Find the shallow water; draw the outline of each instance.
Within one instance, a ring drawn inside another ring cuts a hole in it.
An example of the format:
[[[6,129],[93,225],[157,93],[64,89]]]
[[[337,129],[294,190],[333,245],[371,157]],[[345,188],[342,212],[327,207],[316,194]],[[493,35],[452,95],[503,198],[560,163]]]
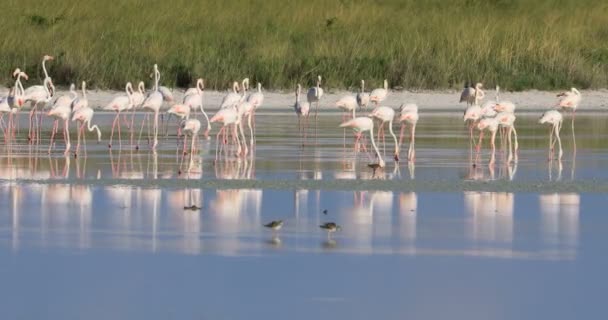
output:
[[[0,305],[7,319],[61,318],[66,319],[186,318],[233,319],[270,317],[311,318],[456,318],[479,319],[598,318],[603,312],[604,273],[608,217],[603,213],[608,199],[605,167],[608,157],[603,141],[605,116],[581,115],[576,118],[576,155],[568,117],[563,128],[564,160],[547,161],[547,129],[535,124],[536,114],[523,115],[517,119],[520,147],[518,164],[505,165],[502,153],[493,167],[488,165],[487,149],[479,162],[472,161],[467,132],[459,117],[429,113],[419,121],[415,165],[404,160],[396,167],[390,159],[392,143],[386,145],[387,169],[374,172],[366,165],[376,160],[352,151],[352,135],[336,128],[340,114],[323,115],[302,148],[294,115],[281,112],[265,112],[258,116],[256,153],[241,161],[228,154],[215,161],[215,139],[201,141],[199,156],[183,156],[177,149],[174,125],[157,153],[134,149],[123,135],[123,149],[89,142],[87,156],[63,156],[61,142],[49,157],[45,141],[40,147],[28,146],[22,138],[15,146],[3,147],[0,170],[0,278]],[[317,227],[328,220],[340,224],[343,230],[329,236]],[[276,234],[261,225],[277,218],[286,223]],[[105,141],[111,114],[95,115],[103,125]],[[202,208],[192,211],[183,208],[194,204]]]

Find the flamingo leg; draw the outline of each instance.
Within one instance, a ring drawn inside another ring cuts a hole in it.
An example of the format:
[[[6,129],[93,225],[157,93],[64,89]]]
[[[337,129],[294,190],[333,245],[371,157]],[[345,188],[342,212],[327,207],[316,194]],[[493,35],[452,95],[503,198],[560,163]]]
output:
[[[115,118],[114,118],[112,126],[110,139],[108,147],[111,148],[112,146],[113,136],[115,128],[119,115],[119,113],[116,113]]]
[[[58,120],[54,120],[53,126],[51,131],[51,135],[48,152],[50,155],[54,142],[54,140],[57,129],[58,124]]]

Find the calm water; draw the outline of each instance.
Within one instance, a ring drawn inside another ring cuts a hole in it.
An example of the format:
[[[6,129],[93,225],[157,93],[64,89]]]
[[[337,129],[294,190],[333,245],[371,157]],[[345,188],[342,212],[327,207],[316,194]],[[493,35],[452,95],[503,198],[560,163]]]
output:
[[[89,143],[87,157],[62,156],[63,144],[57,143],[57,151],[48,156],[45,142],[39,149],[20,142],[1,149],[0,168],[0,304],[4,319],[205,319],[284,318],[479,319],[602,318],[604,294],[608,287],[605,277],[608,225],[608,194],[594,192],[593,187],[575,188],[591,182],[601,185],[607,181],[604,116],[581,115],[576,122],[576,153],[568,118],[562,134],[564,141],[564,160],[547,162],[547,129],[535,124],[536,114],[517,118],[521,149],[517,165],[505,165],[501,153],[495,166],[488,166],[487,150],[473,168],[466,130],[458,117],[429,114],[419,123],[415,165],[404,161],[396,168],[390,159],[392,143],[387,143],[387,169],[373,173],[366,165],[376,160],[352,152],[352,136],[335,127],[340,115],[323,116],[318,127],[312,128],[303,148],[293,114],[268,113],[258,116],[256,154],[239,161],[230,155],[222,155],[215,161],[215,138],[200,143],[200,155],[183,157],[177,150],[174,126],[158,152],[135,151],[124,136],[122,150],[115,146],[110,153],[105,143]],[[469,191],[443,191],[392,191],[371,189],[379,179],[394,185],[416,183],[454,184],[463,181],[480,181]],[[488,192],[483,186],[494,181],[528,186],[525,192]],[[334,220],[344,229],[329,237],[317,225]],[[286,221],[282,230],[275,234],[261,225],[277,218]],[[216,180],[231,180],[232,185],[210,188],[206,183]],[[258,180],[258,188],[238,187],[243,180]],[[96,116],[107,131],[110,115]],[[358,179],[351,182],[325,188],[338,179]],[[192,204],[202,207],[198,211],[183,210]],[[559,189],[564,183],[570,183],[567,192]],[[302,181],[310,182],[305,189],[297,183]]]

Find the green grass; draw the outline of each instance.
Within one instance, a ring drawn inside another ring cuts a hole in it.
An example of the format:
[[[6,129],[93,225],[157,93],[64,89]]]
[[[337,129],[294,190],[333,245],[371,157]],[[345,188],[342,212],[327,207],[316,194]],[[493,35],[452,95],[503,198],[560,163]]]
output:
[[[40,59],[43,54],[53,54],[58,58],[49,64],[51,76],[57,84],[86,80],[96,88],[122,88],[127,81],[149,80],[153,62],[160,64],[163,85],[184,87],[192,85],[197,77],[205,77],[207,88],[226,89],[233,80],[248,76],[254,81],[261,81],[267,89],[292,88],[295,83],[312,84],[316,74],[324,75],[324,86],[331,88],[356,88],[360,79],[367,79],[370,87],[380,86],[382,79],[387,78],[391,87],[414,89],[460,88],[465,80],[482,81],[488,86],[498,83],[507,90],[607,87],[608,81],[608,2],[585,0],[360,0],[309,0],[305,1],[279,0],[218,1],[212,0],[122,0],[109,5],[104,1],[72,1],[4,0],[1,8],[4,21],[0,26],[0,82],[10,85],[10,73],[16,66],[25,69],[32,77],[28,84],[39,83],[41,78]]]

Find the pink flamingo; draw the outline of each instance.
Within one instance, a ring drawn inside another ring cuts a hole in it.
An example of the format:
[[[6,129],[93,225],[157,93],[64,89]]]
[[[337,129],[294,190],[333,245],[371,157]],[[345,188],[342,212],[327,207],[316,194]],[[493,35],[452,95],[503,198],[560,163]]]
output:
[[[399,145],[402,145],[402,140],[404,136],[404,130],[407,124],[411,125],[410,126],[410,142],[408,150],[408,160],[412,162],[415,158],[415,131],[418,119],[419,121],[418,106],[415,104],[406,104],[401,106],[400,111],[401,115],[399,120],[402,124],[400,131]]]
[[[298,117],[298,125],[300,134],[301,136],[303,133],[304,141],[306,140],[306,135],[307,131],[310,108],[310,102],[300,102],[301,89],[301,85],[297,84],[296,94],[295,92],[296,99],[293,107],[295,112]],[[304,121],[302,121],[302,117],[304,117]]]
[[[322,89],[321,87],[321,83],[322,79],[321,75],[318,75],[316,85],[317,86],[309,88],[307,92],[307,100],[310,106],[311,105],[315,102],[315,119],[316,119],[318,115],[318,111],[320,100],[324,93],[323,87]]]
[[[192,138],[190,150],[191,154],[195,154],[195,143],[199,130],[200,132],[201,124],[198,119],[187,119],[182,121],[180,126],[181,132],[184,136],[183,147],[183,153],[187,155],[186,149],[187,137],[190,136]]]
[[[460,101],[458,102],[466,102],[468,106],[469,105],[472,105],[477,103],[482,100],[485,96],[485,92],[482,89],[484,84],[480,83],[476,83],[475,87],[471,87],[466,84],[464,89],[461,94]]]
[[[515,129],[514,124],[516,117],[513,113],[509,112],[501,112],[496,115],[495,119],[499,122],[500,127],[506,128],[506,132],[507,136],[509,153],[507,161],[509,163],[513,161],[517,162],[518,142],[517,133]],[[514,138],[514,144],[512,139],[512,135]]]
[[[241,154],[241,143],[237,131],[237,127],[240,121],[239,117],[239,113],[235,107],[230,107],[228,108],[224,108],[219,110],[210,120],[211,123],[218,122],[222,122],[222,126],[218,132],[216,138],[216,162],[218,158],[218,153],[220,149],[219,138],[223,133],[223,144],[225,144],[227,140],[226,137],[227,136],[226,127],[233,126],[232,138],[234,143],[237,147],[237,154]]]
[[[86,92],[86,82],[82,81],[81,87],[82,93],[82,98],[77,96],[73,99],[72,104],[72,112],[76,112],[82,108],[84,108],[88,107],[88,100]]]
[[[130,144],[133,145],[134,139],[134,135],[135,131],[134,122],[136,109],[141,108],[142,104],[145,99],[145,85],[143,81],[140,81],[138,85],[138,90],[134,92],[133,88],[130,88],[131,93],[132,105],[131,109],[132,111],[131,117],[130,132]],[[147,118],[147,113],[146,116]]]
[[[385,163],[375,143],[374,138],[373,127],[374,127],[372,118],[367,117],[358,117],[342,123],[339,127],[346,128],[344,127],[352,128],[356,132],[355,143],[355,150],[357,150],[357,145],[360,141],[362,137],[363,132],[369,132],[371,142],[374,149],[377,157],[379,161],[378,165],[381,169],[385,167]]]
[[[259,107],[263,104],[264,100],[264,95],[262,91],[262,86],[260,82],[257,82],[257,91],[252,93],[247,99],[247,100],[253,107],[252,115],[254,128],[255,130],[255,113]]]
[[[57,131],[58,123],[59,119],[63,121],[63,132],[65,144],[65,150],[64,154],[68,154],[71,146],[70,142],[69,129],[69,122],[70,118],[72,101],[72,97],[64,95],[58,98],[53,107],[53,108],[46,114],[54,119],[54,123],[51,135],[50,143],[48,152],[51,153],[54,143],[54,138]]]
[[[239,91],[239,84],[237,81],[233,82],[232,92],[230,92],[223,98],[221,103],[220,105],[220,109],[221,109],[234,106],[237,103],[242,99],[242,96],[238,93]]]
[[[544,113],[539,120],[539,124],[544,124],[546,123],[551,125],[550,129],[549,140],[549,160],[553,159],[554,153],[554,149],[555,141],[557,141],[559,149],[558,156],[558,160],[561,160],[563,153],[561,141],[560,136],[560,132],[563,120],[563,117],[561,113],[555,110],[549,110]]]
[[[130,82],[127,82],[125,89],[126,95],[121,95],[114,98],[109,104],[104,107],[104,110],[108,110],[116,112],[116,115],[113,122],[111,132],[110,141],[107,147],[112,148],[113,135],[117,123],[118,124],[119,146],[122,146],[120,116],[121,112],[129,109],[133,106],[132,95],[131,97],[132,86]]]
[[[394,140],[395,147],[394,154],[394,160],[398,162],[399,160],[399,144],[397,138],[392,129],[393,121],[395,116],[395,112],[392,108],[384,106],[380,106],[375,108],[370,114],[370,116],[377,119],[381,121],[380,126],[378,130],[378,140],[382,135],[382,139],[383,145],[385,141],[384,138],[384,123],[388,122],[389,131]]]
[[[480,120],[477,124],[477,128],[480,132],[479,142],[477,145],[477,153],[476,162],[479,157],[479,153],[482,143],[484,132],[485,129],[491,132],[491,153],[490,164],[494,164],[495,160],[495,137],[499,126],[499,122],[497,118],[485,118]]]
[[[170,115],[174,115],[182,120],[188,120],[190,115],[191,110],[190,106],[183,104],[175,104],[172,106],[167,111],[168,116],[167,123],[168,124]],[[181,124],[178,128],[178,136],[181,136]],[[166,134],[168,134],[168,129],[167,127]]]
[[[0,123],[3,127],[3,118],[5,113],[9,113],[9,118],[6,130],[2,129],[5,135],[5,143],[8,143],[9,138],[14,136],[15,123],[14,122],[14,117],[19,108],[24,105],[24,97],[23,99],[24,92],[23,87],[20,80],[22,77],[27,80],[28,78],[27,74],[23,72],[18,68],[13,72],[13,77],[17,78],[13,87],[9,92],[8,96],[0,99]]]
[[[32,128],[34,124],[34,118],[37,112],[38,105],[42,104],[43,109],[46,104],[50,102],[55,93],[55,88],[51,79],[48,74],[46,67],[46,61],[51,61],[55,58],[49,55],[44,55],[42,62],[42,66],[45,77],[42,85],[37,85],[29,87],[24,91],[24,98],[25,102],[32,102],[32,108],[29,117],[30,118],[28,136],[29,141],[34,141],[35,135],[39,141],[41,118],[38,118],[35,124],[37,128],[34,135],[32,132]]]
[[[157,64],[154,64],[154,70],[155,84],[153,90],[144,101],[142,105],[143,109],[154,113],[154,122],[153,126],[154,136],[152,147],[155,151],[158,144],[158,118],[161,107],[164,99],[165,99],[163,94],[159,89],[160,72],[159,72]],[[143,127],[144,122],[142,120],[142,124],[138,141],[136,148],[137,150],[139,147],[139,141],[141,138],[141,134]]]
[[[373,90],[370,94],[370,101],[373,103],[377,106],[387,98],[389,92],[388,91],[388,83],[386,79],[385,79],[383,83],[383,88],[378,88]]]
[[[365,92],[365,81],[361,79],[361,85],[360,92],[358,93],[356,98],[358,106],[361,108],[367,108],[368,105],[370,101],[370,97],[369,93]]]
[[[335,106],[345,111],[346,112],[352,113],[353,120],[356,116],[356,109],[358,106],[357,98],[350,95],[346,95],[339,99],[335,104]],[[345,119],[343,116],[343,120]]]
[[[83,139],[85,147],[85,156],[86,154],[86,136],[84,130],[86,125],[87,130],[90,132],[96,130],[97,134],[97,138],[98,142],[101,141],[101,132],[98,126],[96,125],[91,126],[91,121],[94,115],[94,110],[87,106],[85,106],[73,112],[72,121],[78,121],[80,124],[78,132],[78,140],[76,149],[75,156],[79,153],[81,134]]]
[[[191,111],[196,112],[196,109],[199,108],[205,118],[207,123],[207,127],[204,133],[205,137],[208,137],[209,132],[211,128],[209,118],[203,107],[204,82],[202,78],[199,78],[195,88],[189,88],[186,93],[183,99],[183,103],[191,108]]]
[[[581,93],[575,88],[571,88],[570,91],[566,91],[559,94],[556,96],[560,98],[556,106],[564,109],[568,109],[572,110],[572,122],[571,122],[573,134],[574,139],[574,126],[575,114],[576,110],[582,99]]]

